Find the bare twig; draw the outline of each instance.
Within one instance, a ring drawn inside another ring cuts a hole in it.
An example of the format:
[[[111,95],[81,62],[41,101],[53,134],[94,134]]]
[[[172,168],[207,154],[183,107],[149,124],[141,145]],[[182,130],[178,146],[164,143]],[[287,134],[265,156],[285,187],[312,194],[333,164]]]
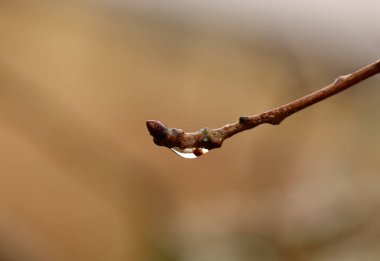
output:
[[[221,147],[224,140],[236,134],[245,130],[251,129],[261,124],[266,123],[274,125],[278,125],[287,117],[305,108],[321,101],[331,96],[351,87],[364,80],[380,72],[380,60],[375,62],[350,74],[338,77],[334,82],[319,90],[289,103],[265,112],[252,116],[241,116],[238,122],[232,124],[228,124],[223,127],[215,129],[204,128],[191,133],[187,133],[180,129],[172,128],[168,128],[159,121],[152,120],[148,120],[146,124],[150,134],[157,145],[172,148],[177,147],[182,150],[190,148],[204,148],[209,150]]]

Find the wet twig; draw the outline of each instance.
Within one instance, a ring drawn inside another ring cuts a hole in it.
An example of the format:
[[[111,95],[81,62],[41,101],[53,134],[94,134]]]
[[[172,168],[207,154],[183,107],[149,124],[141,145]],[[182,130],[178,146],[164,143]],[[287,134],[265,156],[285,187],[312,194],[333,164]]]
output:
[[[334,82],[321,89],[303,97],[284,105],[262,113],[252,116],[241,116],[238,122],[232,124],[228,124],[220,128],[214,129],[204,128],[191,133],[184,132],[183,130],[174,128],[168,128],[160,122],[155,120],[148,120],[146,124],[150,134],[157,145],[170,148],[177,147],[183,150],[189,148],[204,148],[209,150],[221,147],[224,140],[236,134],[245,130],[251,129],[261,124],[266,123],[274,125],[278,125],[287,117],[305,108],[321,101],[331,96],[351,87],[364,80],[380,72],[380,60],[375,62],[350,74],[338,77]]]

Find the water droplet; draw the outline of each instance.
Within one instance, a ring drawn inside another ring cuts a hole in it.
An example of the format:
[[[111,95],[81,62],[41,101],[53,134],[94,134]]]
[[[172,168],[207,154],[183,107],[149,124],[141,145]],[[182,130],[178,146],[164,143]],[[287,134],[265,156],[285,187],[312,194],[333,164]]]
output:
[[[183,149],[183,150],[177,147],[174,147],[170,149],[175,152],[178,155],[184,158],[186,158],[191,159],[196,158],[208,152],[210,150],[203,148],[189,148]]]

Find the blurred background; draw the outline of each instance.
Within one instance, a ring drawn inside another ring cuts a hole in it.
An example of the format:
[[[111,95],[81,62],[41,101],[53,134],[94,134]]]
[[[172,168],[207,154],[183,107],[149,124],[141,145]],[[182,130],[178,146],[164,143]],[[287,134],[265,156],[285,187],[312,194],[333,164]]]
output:
[[[0,260],[129,260],[146,261],[316,260],[380,260],[380,123],[379,116],[380,79],[378,75],[340,94],[294,115],[278,126],[263,125],[227,140],[222,147],[194,160],[180,158],[168,149],[154,145],[144,125],[147,119],[160,120],[168,126],[192,131],[205,127],[215,128],[237,121],[239,116],[256,114],[288,102],[318,89],[334,80],[338,75],[347,74],[380,58],[380,2],[372,0],[272,1],[223,0],[189,1],[159,0],[18,1],[0,0]]]

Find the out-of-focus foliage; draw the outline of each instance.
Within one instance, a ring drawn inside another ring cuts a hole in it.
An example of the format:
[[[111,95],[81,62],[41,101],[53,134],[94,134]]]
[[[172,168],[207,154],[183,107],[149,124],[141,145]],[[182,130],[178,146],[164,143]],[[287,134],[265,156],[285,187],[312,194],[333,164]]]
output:
[[[330,83],[339,74],[348,73],[379,58],[372,56],[373,48],[343,51],[336,45],[340,32],[332,32],[330,26],[321,27],[322,35],[337,37],[319,39],[325,44],[331,41],[331,49],[322,48],[311,31],[303,42],[302,35],[289,35],[272,25],[268,34],[264,23],[246,31],[203,20],[174,18],[161,12],[148,11],[127,5],[123,7],[98,2],[48,1],[0,1],[0,260],[184,260],[188,261],[241,260],[378,260],[380,256],[379,244],[380,164],[379,77],[374,78],[291,117],[278,126],[262,126],[226,141],[223,147],[195,160],[184,160],[168,150],[154,145],[145,127],[145,119],[159,119],[169,126],[191,131],[204,127],[218,127],[237,120],[239,116],[257,113],[285,103]],[[365,42],[368,47],[379,41],[379,35],[369,27],[367,32],[360,31],[360,36],[369,35]],[[305,20],[279,24],[279,29],[301,26],[312,22]],[[349,39],[350,31],[343,27],[344,39]],[[331,15],[345,11],[331,9]],[[352,42],[358,40],[352,31]]]

